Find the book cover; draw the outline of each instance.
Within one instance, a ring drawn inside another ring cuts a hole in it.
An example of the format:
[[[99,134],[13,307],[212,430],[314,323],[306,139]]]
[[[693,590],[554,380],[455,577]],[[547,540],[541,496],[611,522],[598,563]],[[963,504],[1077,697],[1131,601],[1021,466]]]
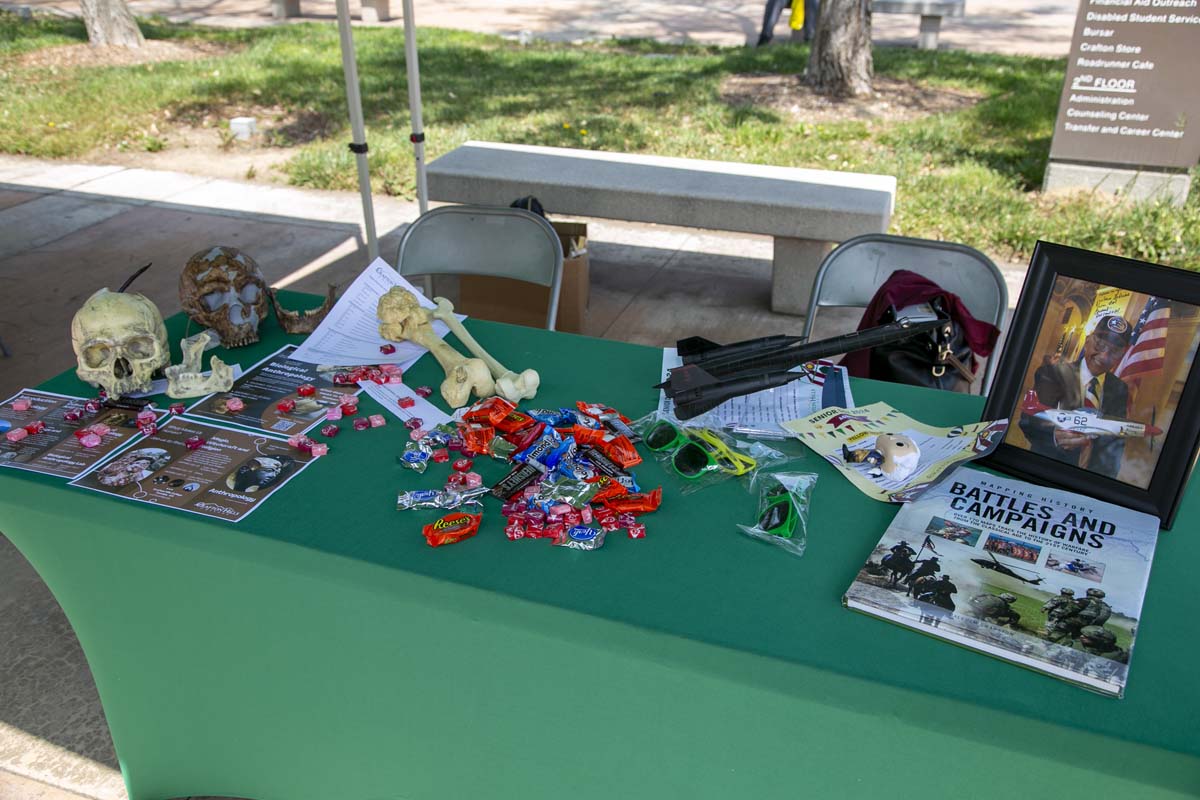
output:
[[[914,501],[903,506],[847,591],[843,601],[850,608],[1025,666],[1115,697],[1123,695],[1159,528],[1158,518],[1095,500],[961,467]]]

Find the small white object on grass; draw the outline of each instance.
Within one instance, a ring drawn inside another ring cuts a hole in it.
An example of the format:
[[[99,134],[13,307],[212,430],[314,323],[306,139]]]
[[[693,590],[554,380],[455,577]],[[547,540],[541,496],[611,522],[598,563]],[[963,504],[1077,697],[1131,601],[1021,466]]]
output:
[[[248,140],[257,133],[257,126],[255,117],[235,117],[230,120],[229,127],[232,134],[235,139],[243,141]]]

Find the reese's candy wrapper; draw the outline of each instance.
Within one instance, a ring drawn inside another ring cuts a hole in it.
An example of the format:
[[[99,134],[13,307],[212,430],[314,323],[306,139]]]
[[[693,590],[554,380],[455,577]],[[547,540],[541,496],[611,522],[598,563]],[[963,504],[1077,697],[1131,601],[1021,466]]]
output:
[[[464,539],[474,536],[477,532],[482,518],[482,514],[473,514],[462,512],[455,512],[442,517],[433,523],[423,527],[423,534],[428,544],[433,547],[456,543]]]
[[[525,429],[539,423],[533,417],[517,410],[513,410],[493,424],[496,429],[502,433],[514,433]]]
[[[606,508],[619,513],[624,512],[629,512],[634,514],[649,513],[657,510],[661,504],[662,490],[660,486],[650,493],[630,494],[600,500]]]
[[[479,454],[486,454],[490,452],[490,445],[495,436],[495,428],[491,425],[476,423],[467,423],[459,427],[459,434],[463,441],[464,449]]]
[[[514,404],[498,396],[493,396],[480,401],[469,409],[463,415],[463,419],[469,422],[484,424],[494,427],[498,427],[498,422],[517,409]]]

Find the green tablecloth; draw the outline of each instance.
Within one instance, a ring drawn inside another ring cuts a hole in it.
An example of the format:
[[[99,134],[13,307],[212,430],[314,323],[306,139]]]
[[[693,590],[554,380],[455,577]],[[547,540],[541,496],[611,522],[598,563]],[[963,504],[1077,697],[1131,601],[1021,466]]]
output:
[[[30,560],[62,604],[90,661],[132,800],[211,794],[274,800],[489,798],[936,796],[1176,797],[1200,792],[1200,690],[1192,669],[1200,660],[1193,586],[1200,550],[1195,486],[1159,547],[1124,700],[1117,701],[842,609],[840,598],[896,509],[865,498],[810,453],[799,463],[819,475],[805,557],[798,559],[739,534],[733,526],[752,517],[754,500],[731,482],[685,498],[669,490],[643,541],[614,538],[599,552],[583,553],[503,537],[497,503],[490,501],[481,535],[458,546],[430,549],[418,532],[436,513],[394,511],[396,491],[440,485],[444,466],[419,477],[394,463],[408,432],[394,421],[386,429],[343,433],[323,457],[241,524],[229,524],[77,490],[45,476],[0,469],[0,528]],[[539,407],[600,400],[635,417],[653,408],[661,352],[649,348],[472,320],[467,326],[505,365],[540,369]],[[930,424],[977,420],[979,398],[857,380],[857,401],[884,400]],[[263,343],[226,355],[248,367],[287,339],[269,325]],[[92,394],[69,370],[41,388],[71,394]],[[437,364],[425,358],[408,375],[410,385],[439,383]],[[635,470],[644,486],[659,485],[662,472],[652,460]],[[486,481],[502,475],[502,464],[480,463]],[[167,325],[178,340],[183,320]]]

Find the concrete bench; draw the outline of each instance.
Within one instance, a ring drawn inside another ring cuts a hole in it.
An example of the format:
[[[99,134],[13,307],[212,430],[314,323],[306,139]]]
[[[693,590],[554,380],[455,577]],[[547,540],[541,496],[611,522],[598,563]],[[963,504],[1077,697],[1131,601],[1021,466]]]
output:
[[[914,14],[920,15],[920,22],[918,48],[924,50],[936,50],[942,17],[964,17],[965,0],[872,0],[872,9],[874,13]]]
[[[361,21],[369,23],[383,22],[391,19],[389,0],[361,0]],[[301,16],[300,0],[272,0],[273,16],[278,19],[288,18]]]
[[[545,147],[471,141],[437,159],[427,166],[429,197],[436,201],[506,206],[519,197],[533,195],[552,213],[769,235],[774,237],[772,310],[783,313],[806,314],[817,267],[834,244],[861,234],[886,232],[894,204],[896,179],[889,176]]]

